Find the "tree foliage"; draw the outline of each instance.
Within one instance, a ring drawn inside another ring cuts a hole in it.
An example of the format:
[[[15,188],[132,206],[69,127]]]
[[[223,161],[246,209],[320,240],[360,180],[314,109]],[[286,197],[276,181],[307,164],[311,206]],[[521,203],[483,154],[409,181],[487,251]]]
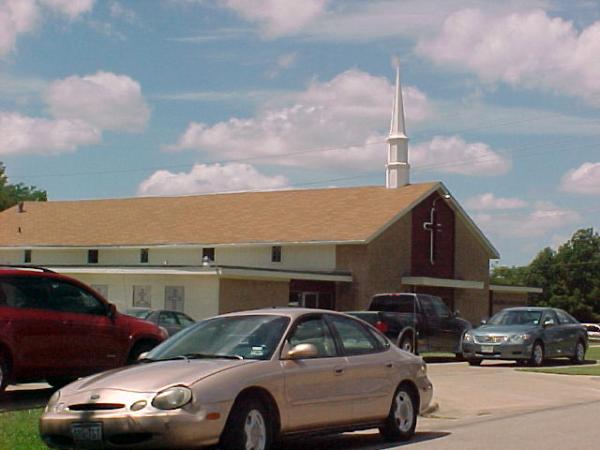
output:
[[[544,293],[533,297],[533,303],[542,306],[551,306],[564,309],[582,321],[600,321],[600,235],[591,228],[577,230],[570,239],[555,251],[550,248],[542,249],[528,266],[516,267],[498,267],[493,269],[491,275],[492,283],[500,284],[533,286],[543,288]]]
[[[47,201],[47,192],[34,186],[28,186],[22,183],[12,184],[8,182],[8,178],[5,172],[5,168],[4,164],[0,162],[0,211],[7,209],[22,201]]]

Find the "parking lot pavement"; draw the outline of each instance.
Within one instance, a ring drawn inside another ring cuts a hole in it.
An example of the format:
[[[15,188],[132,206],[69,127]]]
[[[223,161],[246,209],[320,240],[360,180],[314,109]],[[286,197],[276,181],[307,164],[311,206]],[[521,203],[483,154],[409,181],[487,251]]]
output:
[[[526,412],[586,403],[600,399],[600,377],[570,376],[514,371],[515,363],[484,362],[480,367],[472,367],[465,363],[428,364],[428,374],[434,386],[434,402],[438,403],[439,409],[431,414],[430,418],[421,418],[419,430],[424,431],[440,430],[444,426],[459,422],[474,421],[493,416],[505,416]]]

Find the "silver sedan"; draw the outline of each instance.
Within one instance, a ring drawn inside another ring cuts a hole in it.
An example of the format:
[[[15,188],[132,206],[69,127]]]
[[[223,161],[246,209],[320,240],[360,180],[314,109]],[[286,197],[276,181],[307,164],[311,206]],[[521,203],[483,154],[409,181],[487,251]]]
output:
[[[479,365],[483,359],[508,360],[515,360],[519,363],[529,362],[535,366],[540,366],[546,358],[567,357],[577,364],[583,363],[588,344],[588,337],[585,329],[577,320],[561,309],[540,307],[519,307],[505,309],[496,314],[486,323],[465,333],[463,340],[463,356],[472,365]]]
[[[351,317],[330,311],[299,309],[268,309],[219,316],[200,322],[170,338],[149,353],[136,365],[103,373],[79,380],[58,391],[52,396],[40,421],[40,434],[45,443],[52,448],[195,448],[218,443],[225,450],[266,450],[277,440],[286,436],[318,432],[330,433],[378,427],[384,439],[393,441],[410,439],[414,433],[418,413],[429,406],[432,395],[432,386],[426,374],[426,366],[422,359],[397,348],[371,326]]]

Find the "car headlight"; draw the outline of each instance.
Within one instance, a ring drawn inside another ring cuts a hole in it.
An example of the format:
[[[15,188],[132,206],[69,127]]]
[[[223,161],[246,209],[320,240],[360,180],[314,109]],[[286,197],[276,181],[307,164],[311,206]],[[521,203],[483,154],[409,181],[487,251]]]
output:
[[[57,390],[49,399],[45,409],[45,412],[60,412],[65,409],[64,408],[64,403],[59,403],[61,392],[60,394],[60,390]]]
[[[171,410],[181,408],[192,400],[192,393],[189,388],[182,386],[174,386],[176,387],[169,388],[157,394],[153,399],[152,404],[155,408],[163,410]]]
[[[466,332],[463,338],[464,342],[471,343],[474,341],[473,336],[473,335],[468,332]]]
[[[509,343],[516,344],[521,344],[530,339],[530,335],[526,333],[522,333],[524,334],[518,334],[512,335],[508,338]]]

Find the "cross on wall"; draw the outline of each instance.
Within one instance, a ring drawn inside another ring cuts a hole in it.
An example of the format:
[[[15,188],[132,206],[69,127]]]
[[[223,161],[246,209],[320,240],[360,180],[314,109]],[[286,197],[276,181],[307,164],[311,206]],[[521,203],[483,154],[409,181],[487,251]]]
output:
[[[431,265],[435,265],[436,236],[436,232],[437,233],[442,231],[442,224],[437,221],[437,217],[436,202],[441,198],[446,198],[446,196],[442,197],[438,197],[433,201],[432,206],[430,210],[430,216],[429,221],[423,222],[423,229],[429,232],[430,243],[429,250],[429,259]]]

